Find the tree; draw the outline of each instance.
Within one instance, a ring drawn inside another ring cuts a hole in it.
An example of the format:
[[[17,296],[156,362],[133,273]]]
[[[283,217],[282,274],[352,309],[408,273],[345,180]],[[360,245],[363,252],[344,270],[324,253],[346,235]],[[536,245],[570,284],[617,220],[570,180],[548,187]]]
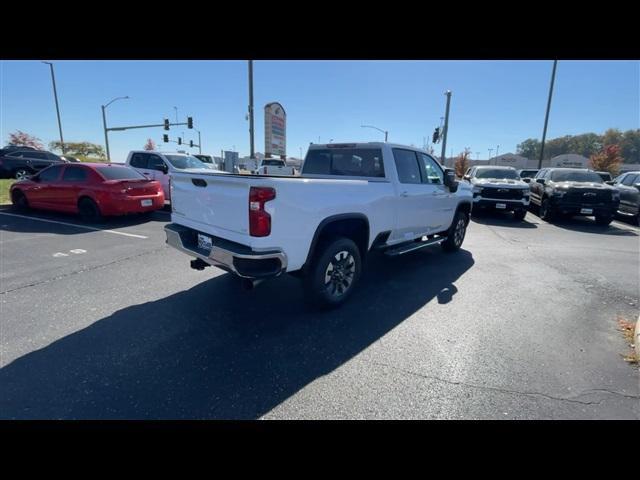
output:
[[[151,151],[157,150],[156,149],[156,143],[152,140],[154,139],[149,138],[144,146],[144,150]]]
[[[73,156],[88,157],[93,156],[103,160],[106,157],[103,146],[89,142],[65,142],[65,148],[67,153]],[[58,141],[53,141],[48,144],[51,150],[61,150],[61,143]]]
[[[599,152],[591,156],[590,161],[590,168],[597,171],[607,171],[614,177],[618,175],[620,167],[622,163],[622,158],[620,154],[620,145],[608,145]]]
[[[17,130],[16,132],[9,134],[9,145],[20,146],[28,146],[40,150],[44,149],[40,139],[36,137],[21,131]]]
[[[460,178],[462,178],[469,167],[470,166],[469,161],[469,157],[471,153],[469,148],[466,148],[463,152],[459,154],[455,161],[454,167],[456,175]]]
[[[517,145],[517,149],[516,152],[517,154],[530,159],[535,159],[539,158],[541,142],[536,139],[530,138]]]

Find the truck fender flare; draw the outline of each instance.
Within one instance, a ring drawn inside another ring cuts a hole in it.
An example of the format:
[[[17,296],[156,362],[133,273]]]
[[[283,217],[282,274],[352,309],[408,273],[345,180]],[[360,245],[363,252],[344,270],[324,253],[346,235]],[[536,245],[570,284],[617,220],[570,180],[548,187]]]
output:
[[[309,248],[305,262],[301,270],[306,271],[311,261],[321,235],[323,230],[332,223],[339,221],[352,219],[355,220],[361,220],[365,222],[367,234],[366,250],[368,247],[370,228],[369,222],[367,216],[361,213],[357,213],[346,213],[333,215],[326,218],[321,221],[315,231]]]

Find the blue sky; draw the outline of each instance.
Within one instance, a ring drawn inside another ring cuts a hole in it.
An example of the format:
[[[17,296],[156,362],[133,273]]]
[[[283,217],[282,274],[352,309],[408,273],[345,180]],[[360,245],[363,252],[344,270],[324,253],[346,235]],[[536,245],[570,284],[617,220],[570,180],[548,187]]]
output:
[[[310,142],[373,141],[383,139],[383,133],[359,127],[367,123],[389,131],[389,141],[420,146],[426,136],[428,142],[445,111],[445,89],[453,90],[447,156],[469,147],[474,157],[486,158],[499,145],[500,153],[515,152],[517,143],[529,137],[541,138],[551,70],[552,61],[255,61],[254,66],[254,94],[256,129],[256,151],[264,151],[264,104],[278,100],[287,111],[287,154],[298,158]],[[130,100],[119,100],[107,108],[109,126],[161,123],[165,116],[175,122],[175,105],[181,121],[192,115],[196,128],[202,132],[203,153],[219,155],[221,149],[239,151],[241,156],[249,154],[248,123],[245,119],[248,103],[247,61],[54,61],[65,141],[88,141],[104,145],[100,105],[118,96],[130,96]],[[609,127],[625,129],[640,128],[640,63],[636,61],[559,61],[547,138],[590,132],[602,133]],[[45,143],[59,138],[49,67],[37,61],[2,61],[0,67],[0,135],[4,145],[10,132],[19,129],[40,137]],[[161,144],[162,128],[110,133],[111,156],[114,161],[123,161],[129,150],[142,148],[147,138],[153,138],[162,150],[177,149],[177,144]],[[186,140],[197,139],[197,132],[178,127],[169,131],[173,140],[184,131]]]

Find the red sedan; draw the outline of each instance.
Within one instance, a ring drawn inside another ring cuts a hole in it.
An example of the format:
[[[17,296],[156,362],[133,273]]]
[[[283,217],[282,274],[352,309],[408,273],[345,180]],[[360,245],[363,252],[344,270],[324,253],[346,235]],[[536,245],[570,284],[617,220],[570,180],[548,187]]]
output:
[[[102,216],[108,216],[150,212],[164,207],[164,192],[159,182],[148,179],[133,169],[124,165],[92,163],[55,164],[42,170],[31,178],[14,183],[10,188],[12,202],[17,208],[26,209],[31,207],[68,213],[79,213],[85,220],[96,221]]]

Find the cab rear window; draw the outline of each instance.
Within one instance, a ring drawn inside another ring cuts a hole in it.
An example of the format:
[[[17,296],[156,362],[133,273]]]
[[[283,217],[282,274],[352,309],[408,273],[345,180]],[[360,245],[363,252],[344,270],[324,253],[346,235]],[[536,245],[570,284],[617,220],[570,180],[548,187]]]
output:
[[[303,174],[315,174],[382,178],[385,176],[381,149],[365,148],[360,149],[356,148],[340,149],[333,148],[331,149],[313,149],[309,151],[305,160],[303,168]]]

